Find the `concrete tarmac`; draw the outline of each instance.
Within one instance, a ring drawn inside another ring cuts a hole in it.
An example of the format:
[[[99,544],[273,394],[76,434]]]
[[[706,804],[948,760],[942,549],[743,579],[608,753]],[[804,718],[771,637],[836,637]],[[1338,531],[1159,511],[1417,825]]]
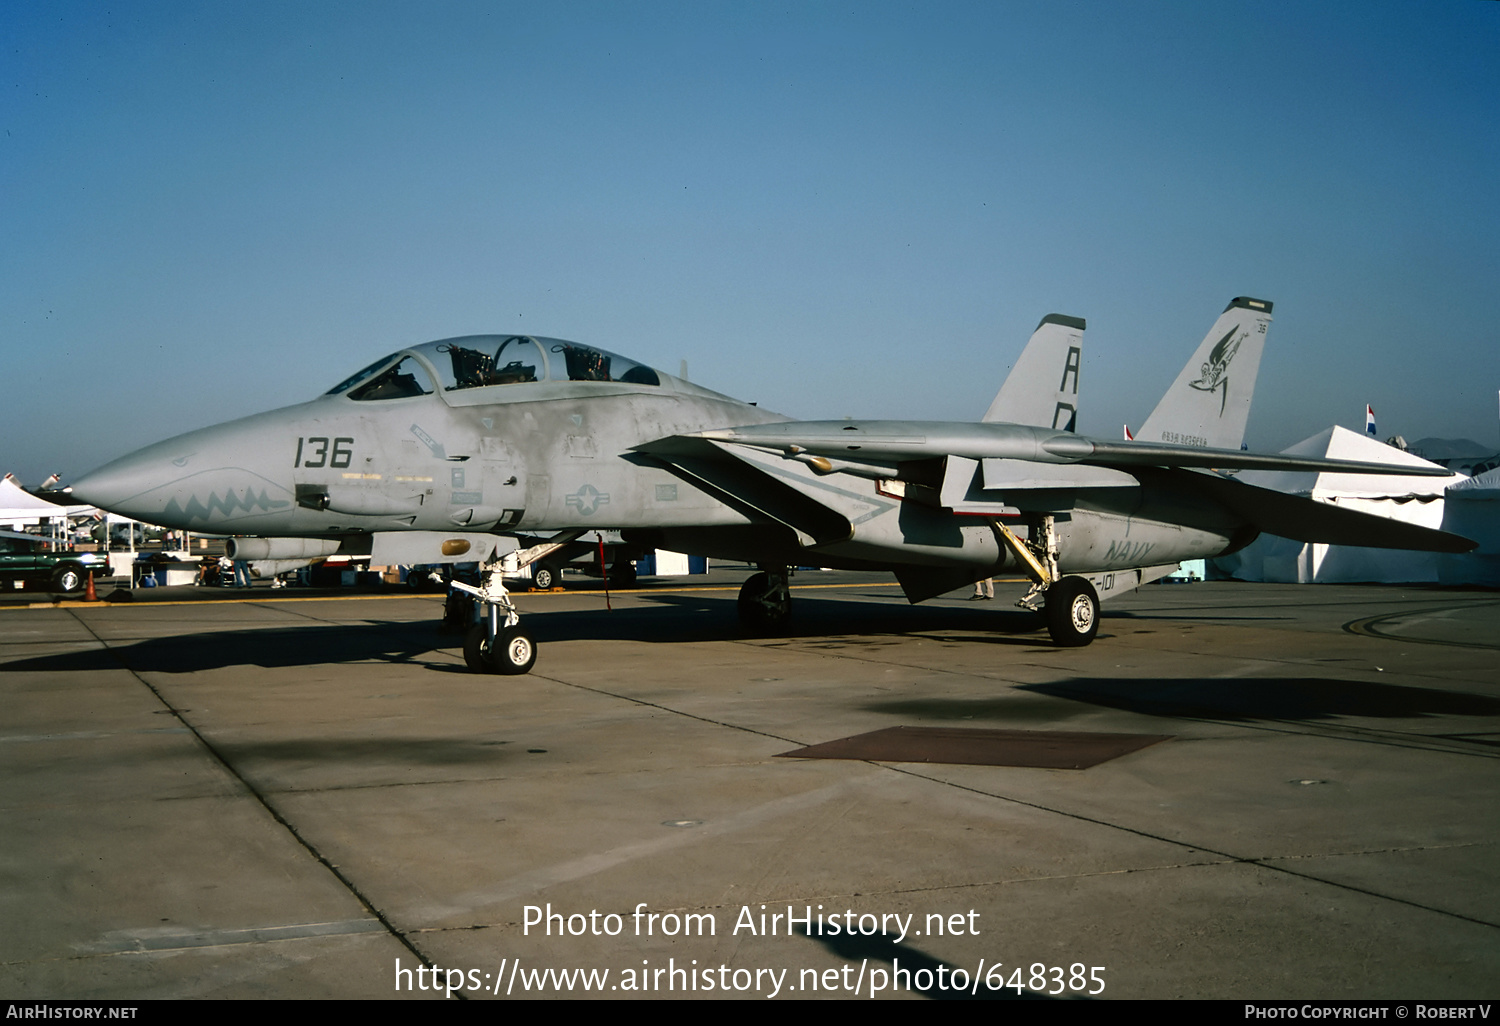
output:
[[[132,604],[0,605],[0,995],[9,998],[409,998],[522,996],[1070,998],[1495,998],[1499,990],[1500,594],[1397,586],[1154,585],[1107,605],[1098,641],[1085,649],[1054,649],[1004,585],[996,602],[967,602],[964,592],[910,608],[887,577],[812,572],[794,578],[797,622],[789,637],[745,638],[735,622],[736,571],[605,595],[595,585],[518,600],[541,651],[530,676],[474,675],[464,668],[460,636],[439,631],[440,595],[165,590]],[[1170,735],[1170,739],[1084,770],[780,757],[793,749],[895,726]]]

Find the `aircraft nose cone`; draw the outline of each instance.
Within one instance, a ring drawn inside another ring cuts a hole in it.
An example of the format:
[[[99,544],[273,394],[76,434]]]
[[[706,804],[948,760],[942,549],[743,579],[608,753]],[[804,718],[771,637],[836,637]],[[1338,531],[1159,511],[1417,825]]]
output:
[[[75,498],[114,513],[166,527],[248,534],[273,526],[270,521],[295,508],[294,495],[280,471],[280,448],[265,441],[266,436],[276,440],[278,410],[182,435],[140,449],[82,476],[71,486]]]
[[[71,493],[77,500],[112,511],[130,515],[132,500],[163,483],[166,476],[159,467],[160,460],[151,458],[142,453],[132,453],[86,474],[71,485]]]

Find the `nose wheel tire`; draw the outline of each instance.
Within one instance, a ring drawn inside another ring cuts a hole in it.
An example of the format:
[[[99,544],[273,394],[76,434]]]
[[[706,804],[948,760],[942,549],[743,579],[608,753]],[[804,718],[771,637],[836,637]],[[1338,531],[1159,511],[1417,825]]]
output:
[[[464,650],[465,662],[470,670],[477,673],[497,673],[505,675],[526,674],[534,665],[537,654],[536,642],[529,632],[520,626],[504,627],[491,645],[486,624],[477,624],[471,627],[465,638]]]
[[[1046,591],[1045,616],[1049,633],[1054,643],[1061,647],[1083,647],[1094,641],[1098,628],[1099,606],[1097,594],[1090,582],[1083,577],[1071,576],[1063,578]]]

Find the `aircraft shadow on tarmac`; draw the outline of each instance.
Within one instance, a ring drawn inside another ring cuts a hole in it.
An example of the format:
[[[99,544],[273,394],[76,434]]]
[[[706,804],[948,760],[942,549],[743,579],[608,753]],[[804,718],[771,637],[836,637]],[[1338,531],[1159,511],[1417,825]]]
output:
[[[112,670],[124,666],[136,672],[187,673],[249,664],[266,668],[373,661],[410,663],[437,672],[469,672],[462,665],[421,658],[436,650],[461,648],[461,632],[440,630],[435,622],[372,622],[185,634],[62,654],[26,658],[0,664],[0,672],[62,672]],[[628,641],[664,644],[742,640],[746,637],[737,620],[733,600],[663,597],[651,600],[659,608],[534,612],[527,618],[544,650],[548,642],[583,640]],[[887,610],[864,603],[821,600],[807,605],[808,614],[776,637],[780,639],[826,639],[826,647],[843,647],[852,635],[868,640],[939,630],[973,631],[973,640],[988,642],[995,631],[1026,632],[1036,627],[1039,618],[1024,612],[943,608],[909,609],[897,606]],[[1004,638],[1010,644],[1045,645],[1043,638]]]
[[[1444,690],[1345,679],[1276,677],[1272,678],[1227,678],[1139,679],[1075,678],[1060,681],[1020,685],[1017,690],[1154,716],[1224,720],[1325,720],[1340,717],[1396,719],[1454,716],[1488,717],[1500,714],[1500,698]]]
[[[1024,610],[987,605],[982,607],[935,605],[909,606],[904,601],[879,603],[822,596],[812,599],[794,594],[795,612],[791,622],[774,636],[788,639],[845,638],[849,636],[897,638],[932,631],[971,631],[973,636],[963,640],[1033,645],[1054,649],[1045,636],[1042,615]],[[684,595],[649,596],[648,601],[659,607],[666,606],[682,611],[697,611],[721,614],[711,639],[729,640],[746,637],[735,619],[734,600]],[[677,632],[681,621],[667,621],[659,609],[628,610],[640,618],[649,618],[636,640],[671,642],[685,639]],[[579,638],[598,637],[599,625],[579,621]],[[548,635],[561,641],[566,635],[549,631]]]
[[[107,648],[28,658],[0,664],[0,672],[55,672],[117,670],[123,666],[135,672],[186,673],[248,665],[270,668],[316,664],[374,661],[422,663],[420,658],[437,648],[452,646],[459,642],[438,634],[431,622],[368,622],[360,624],[198,633],[149,639],[131,644],[114,644]]]
[[[1032,722],[1052,723],[1085,712],[1086,704],[1151,716],[1179,719],[1317,721],[1340,717],[1398,719],[1450,716],[1488,717],[1500,714],[1500,699],[1444,690],[1326,678],[1240,678],[1122,679],[1074,677],[1059,681],[1017,685],[998,697],[911,699],[874,702],[861,707],[869,711],[930,720]]]
[[[1159,717],[1228,720],[1326,720],[1338,717],[1401,719],[1452,716],[1500,716],[1500,698],[1437,689],[1333,678],[1293,677],[1237,678],[1074,678],[1002,687],[1004,694],[970,699],[903,699],[866,705],[870,711],[945,720],[1054,720],[1069,714],[1059,700]],[[249,665],[271,668],[366,662],[402,663],[437,673],[469,673],[461,662],[423,658],[438,650],[452,650],[462,645],[459,633],[442,633],[432,621],[371,622],[189,634],[0,663],[0,672],[83,672],[127,668],[135,672],[186,673]],[[1038,618],[1021,611],[943,607],[876,606],[868,602],[821,599],[804,604],[793,630],[780,637],[822,648],[876,644],[930,631],[972,632],[944,638],[952,644],[992,643],[999,632],[1031,632]],[[532,613],[541,642],[587,639],[666,643],[742,640],[732,600],[687,596],[659,596],[649,607]],[[1052,650],[1040,638],[1002,636],[997,640]]]
[[[213,748],[228,764],[240,766],[262,762],[282,766],[344,766],[361,763],[380,766],[415,765],[438,767],[473,766],[493,767],[501,763],[512,764],[546,755],[544,750],[526,748],[506,740],[486,741],[452,738],[385,736],[377,738],[349,738],[331,737],[326,734],[302,739],[237,741],[214,741]]]

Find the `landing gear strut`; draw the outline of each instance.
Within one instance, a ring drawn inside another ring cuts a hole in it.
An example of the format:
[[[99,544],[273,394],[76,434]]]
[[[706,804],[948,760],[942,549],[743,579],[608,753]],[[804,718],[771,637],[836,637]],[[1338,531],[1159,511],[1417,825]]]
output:
[[[749,578],[742,587],[738,599],[738,611],[741,622],[748,630],[758,633],[769,633],[784,628],[791,618],[791,605],[788,582],[789,572],[786,567],[769,567]]]
[[[538,653],[534,637],[520,625],[520,616],[504,584],[504,577],[552,554],[573,541],[585,532],[578,530],[557,534],[546,543],[492,557],[481,566],[481,583],[478,587],[458,581],[449,582],[452,588],[473,596],[476,621],[467,631],[464,646],[465,663],[475,673],[523,674],[532,670]]]
[[[1094,641],[1098,629],[1099,601],[1097,592],[1089,580],[1079,576],[1061,576],[1058,569],[1057,546],[1053,516],[1043,515],[1030,524],[1030,539],[1024,542],[999,520],[992,520],[991,525],[1001,543],[1013,551],[1032,582],[1031,590],[1016,604],[1035,612],[1040,599],[1044,601],[1044,614],[1049,634],[1055,644],[1061,647],[1083,647]]]

